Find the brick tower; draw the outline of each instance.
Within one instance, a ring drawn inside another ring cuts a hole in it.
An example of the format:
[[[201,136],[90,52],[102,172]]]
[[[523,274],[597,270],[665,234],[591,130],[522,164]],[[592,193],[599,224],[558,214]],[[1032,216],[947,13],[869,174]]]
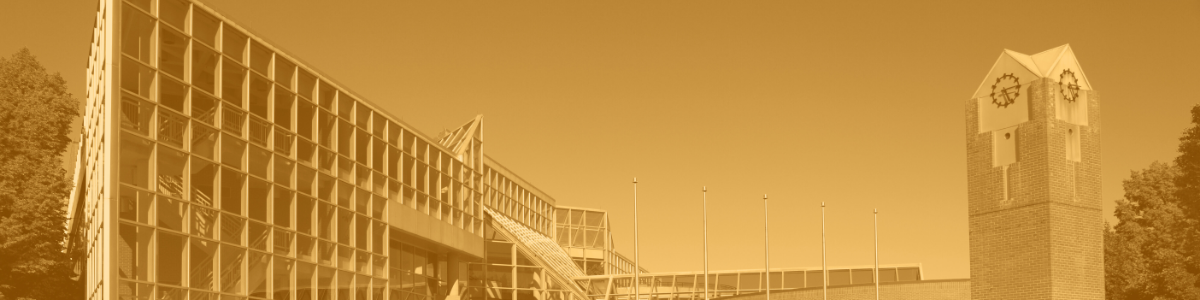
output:
[[[972,98],[966,102],[966,139],[968,167],[968,195],[972,300],[1009,299],[1069,299],[1104,300],[1100,144],[1101,130],[1097,97],[1081,69],[1070,46],[1064,45],[1033,55],[1027,55],[1008,50],[1002,53]]]

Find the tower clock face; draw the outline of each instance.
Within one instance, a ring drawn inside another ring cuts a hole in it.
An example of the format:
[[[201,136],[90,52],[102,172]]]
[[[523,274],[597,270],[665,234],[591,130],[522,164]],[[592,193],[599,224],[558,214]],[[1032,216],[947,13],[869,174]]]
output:
[[[1078,83],[1078,79],[1074,73],[1068,69],[1064,69],[1060,75],[1060,92],[1065,100],[1073,102],[1078,98],[1080,87]]]
[[[1020,94],[1021,85],[1019,82],[1019,78],[1010,73],[1001,76],[996,79],[996,83],[992,87],[992,91],[991,96],[993,104],[997,105],[997,108],[1005,108],[1011,104],[1015,103]]]

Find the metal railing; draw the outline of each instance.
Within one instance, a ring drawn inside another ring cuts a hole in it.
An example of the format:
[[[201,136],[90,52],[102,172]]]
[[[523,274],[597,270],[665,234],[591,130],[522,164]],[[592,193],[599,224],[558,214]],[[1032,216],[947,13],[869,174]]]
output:
[[[158,139],[162,141],[176,145],[176,146],[183,147],[184,134],[185,134],[187,127],[187,119],[184,117],[179,115],[162,112],[159,116]]]
[[[294,140],[294,134],[289,133],[277,128],[275,138],[275,146],[274,144],[275,151],[281,153],[285,155],[290,155],[291,153],[292,144]]]
[[[196,119],[211,125],[216,125],[216,112],[218,111],[214,106],[214,108],[195,116]]]
[[[246,117],[245,112],[229,107],[223,107],[222,120],[222,129],[241,137],[242,131],[242,125]]]
[[[141,110],[138,100],[130,98],[123,98],[121,105],[121,123],[123,128],[127,128],[139,133],[148,134],[149,124],[143,124],[142,119],[143,114],[148,113]]]
[[[269,147],[269,139],[272,127],[270,123],[255,117],[251,117],[249,124],[249,141],[264,147]]]

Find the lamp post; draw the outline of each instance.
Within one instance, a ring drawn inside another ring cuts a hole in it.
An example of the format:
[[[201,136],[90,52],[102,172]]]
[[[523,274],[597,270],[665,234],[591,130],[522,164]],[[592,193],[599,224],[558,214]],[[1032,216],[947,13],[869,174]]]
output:
[[[634,216],[635,238],[635,251],[634,282],[633,282],[635,294],[634,300],[640,300],[640,265],[638,243],[638,228],[637,205],[637,195],[636,190],[637,182],[636,177],[633,179],[634,193],[633,201],[634,203]]]
[[[706,193],[707,191],[706,186],[702,188],[702,194],[703,216],[704,240],[704,245],[703,249],[704,257],[704,299],[709,300],[709,296],[710,298],[708,287],[709,287],[708,278],[708,263],[707,240],[707,214]]]
[[[770,300],[770,279],[769,256],[769,247],[768,204],[768,198],[765,193],[763,197],[764,205],[764,256],[765,260],[766,296],[766,300]]]
[[[822,278],[823,282],[822,283],[823,299],[828,300],[827,296],[828,274],[826,262],[825,229],[825,204],[826,203],[822,202],[822,221],[821,225],[822,233],[822,273],[823,271]]]

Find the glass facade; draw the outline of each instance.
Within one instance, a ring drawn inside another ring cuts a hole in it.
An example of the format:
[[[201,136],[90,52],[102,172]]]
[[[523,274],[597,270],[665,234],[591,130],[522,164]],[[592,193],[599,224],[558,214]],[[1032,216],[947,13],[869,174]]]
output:
[[[608,216],[606,211],[592,209],[563,207],[555,207],[555,241],[569,253],[576,265],[588,275],[619,274],[633,274],[633,264],[631,260],[613,250],[612,237],[608,224]]]
[[[470,235],[482,237],[483,162],[480,138],[470,137],[457,141],[457,151],[428,139],[362,101],[199,4],[174,0],[101,1],[89,69],[89,90],[86,137],[89,151],[79,159],[86,173],[75,196],[85,209],[72,209],[76,222],[72,242],[86,254],[91,298],[104,298],[104,284],[114,284],[119,298],[338,299],[385,299],[385,294],[404,295],[400,299],[435,298],[447,284],[446,250],[428,251],[386,239],[390,231],[400,230],[388,223],[395,209],[411,210]],[[113,218],[102,217],[107,193],[115,193]],[[110,235],[116,252],[105,256],[100,241]],[[113,161],[117,168],[108,177],[101,162]],[[113,263],[115,278],[104,275],[106,261]],[[111,91],[105,89],[109,77],[117,79]],[[105,133],[103,122],[111,122],[114,130]]]
[[[485,257],[483,261],[478,263],[469,263],[469,291],[467,296],[472,299],[572,299],[571,293],[564,289],[563,284],[572,284],[568,282],[559,282],[546,273],[553,271],[538,264],[531,258],[533,254],[524,252],[512,241],[496,233],[489,222],[485,227]]]

